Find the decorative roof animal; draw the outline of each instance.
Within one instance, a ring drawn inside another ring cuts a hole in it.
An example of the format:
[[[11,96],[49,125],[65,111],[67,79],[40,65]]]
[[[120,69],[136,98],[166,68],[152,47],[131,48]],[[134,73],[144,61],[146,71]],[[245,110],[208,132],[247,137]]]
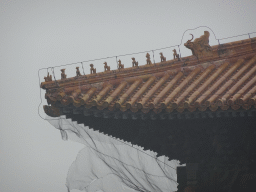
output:
[[[176,59],[180,60],[179,55],[179,53],[178,55],[175,48],[173,51],[173,59],[178,58]]]
[[[61,79],[66,79],[67,74],[66,76],[65,72],[65,69],[61,69]]]
[[[138,60],[137,62],[133,56],[132,61],[132,65],[133,67],[136,66],[138,67]]]
[[[47,82],[52,81],[52,75],[49,75],[49,71],[47,77],[44,77],[46,83]]]
[[[90,72],[91,74],[95,74],[96,72],[96,68],[92,67],[95,65],[91,64],[90,65],[91,69],[90,67]]]
[[[146,58],[147,65],[153,64],[152,63],[150,59],[150,54],[148,52],[146,55],[147,60]]]
[[[79,76],[81,76],[81,74],[79,68],[80,67],[76,67],[76,71],[77,69],[76,74],[77,78]]]
[[[161,63],[162,62],[166,61],[166,57],[164,57],[162,52],[158,53],[160,54]]]
[[[107,62],[102,63],[104,64],[104,71],[110,71],[110,66],[107,65]]]
[[[124,64],[121,64],[121,60],[119,58],[118,65],[118,69],[120,69],[124,68]]]
[[[207,56],[211,56],[212,54],[212,49],[210,45],[209,44],[209,39],[210,33],[208,31],[204,31],[204,35],[203,35],[196,39],[195,39],[193,43],[192,41],[194,37],[191,33],[192,37],[192,39],[187,41],[184,45],[186,47],[191,50],[193,55],[197,57],[198,59]]]

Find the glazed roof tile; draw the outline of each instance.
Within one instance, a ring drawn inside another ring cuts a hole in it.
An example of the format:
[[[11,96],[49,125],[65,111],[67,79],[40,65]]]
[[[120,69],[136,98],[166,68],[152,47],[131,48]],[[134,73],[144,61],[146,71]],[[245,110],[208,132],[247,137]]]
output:
[[[107,109],[111,111],[123,111],[130,110],[133,112],[141,111],[146,113],[152,110],[157,114],[163,110],[170,113],[175,110],[181,113],[185,110],[193,112],[197,109],[204,112],[208,107],[211,111],[215,111],[219,108],[223,110],[231,109],[236,110],[240,108],[249,109],[256,106],[256,38],[249,39],[215,46],[212,47],[212,53],[210,56],[200,57],[191,56],[177,60],[166,61],[154,64],[128,68],[81,76],[54,81],[42,82],[41,87],[46,90],[46,98],[49,104],[54,105],[59,101],[64,107],[71,104],[77,107],[84,107],[88,109],[94,107],[100,110]]]

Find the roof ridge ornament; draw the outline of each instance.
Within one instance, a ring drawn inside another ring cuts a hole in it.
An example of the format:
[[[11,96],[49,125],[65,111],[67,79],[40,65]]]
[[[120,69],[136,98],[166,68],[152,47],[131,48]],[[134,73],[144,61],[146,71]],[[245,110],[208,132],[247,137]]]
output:
[[[110,71],[110,66],[107,65],[107,62],[102,63],[104,64],[104,72],[109,71]]]
[[[145,65],[151,65],[152,63],[150,58],[150,54],[148,52],[146,55],[147,60],[146,58],[146,60],[147,64]]]
[[[132,67],[136,67],[134,66],[138,67],[138,61],[136,61],[134,57],[130,58],[132,59]]]
[[[212,48],[209,44],[209,38],[210,34],[209,31],[204,31],[204,35],[203,35],[198,38],[196,38],[192,43],[193,38],[194,38],[193,34],[189,34],[192,35],[192,39],[187,41],[184,45],[186,47],[191,50],[193,55],[197,57],[199,59],[205,57],[213,56]]]
[[[80,67],[76,67],[76,75],[77,77],[81,76],[81,74],[79,68]]]
[[[175,59],[179,59],[177,60],[180,61],[179,54],[178,55],[175,48],[173,51],[173,57],[174,61]]]
[[[124,64],[121,64],[121,60],[119,58],[118,65],[118,69],[123,69],[124,68]]]
[[[91,74],[95,74],[96,72],[96,67],[95,69],[93,64],[90,64],[90,68],[91,66],[90,71]]]
[[[61,79],[66,79],[67,74],[66,76],[65,72],[65,69],[61,69]]]
[[[159,53],[160,55],[161,62],[165,62],[166,60],[166,56],[165,58],[162,52]]]
[[[52,81],[52,75],[49,75],[49,71],[46,77],[44,77],[46,83],[47,82]]]

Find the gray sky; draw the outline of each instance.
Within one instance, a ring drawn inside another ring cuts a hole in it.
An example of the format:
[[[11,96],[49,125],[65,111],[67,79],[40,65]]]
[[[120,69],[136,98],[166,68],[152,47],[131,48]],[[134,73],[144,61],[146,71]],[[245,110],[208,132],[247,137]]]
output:
[[[40,118],[37,111],[40,100],[38,74],[38,69],[123,54],[150,50],[180,44],[182,35],[186,30],[202,26],[209,26],[218,38],[222,38],[256,31],[255,17],[256,1],[231,1],[227,0],[207,1],[198,0],[190,1],[148,1],[122,1],[50,0],[26,0],[14,1],[0,0],[0,7],[0,70],[0,84],[1,88],[0,97],[1,128],[0,139],[0,192],[61,192],[66,191],[65,184],[68,168],[75,159],[78,152],[83,146],[77,143],[61,140],[60,133],[47,122]],[[189,31],[185,33],[183,42],[190,38],[189,33],[193,33],[197,38],[208,28],[201,28],[194,31]],[[131,56],[119,57],[127,68],[131,66]],[[70,77],[75,75],[75,65],[66,69],[67,76]],[[145,54],[134,55],[141,65],[145,63]],[[98,71],[103,71],[103,63],[105,59],[94,63]],[[171,48],[163,51],[168,60],[173,58]],[[191,55],[190,51],[181,46],[182,56]],[[106,60],[113,70],[116,66],[115,59]],[[211,33],[210,46],[218,43],[213,37],[213,33],[208,29]],[[60,68],[56,68],[56,79],[60,78]],[[247,36],[227,40],[232,41],[249,38]],[[159,62],[159,52],[155,52],[155,61]],[[46,75],[46,70],[40,73],[41,78]],[[88,69],[85,63],[86,74]]]

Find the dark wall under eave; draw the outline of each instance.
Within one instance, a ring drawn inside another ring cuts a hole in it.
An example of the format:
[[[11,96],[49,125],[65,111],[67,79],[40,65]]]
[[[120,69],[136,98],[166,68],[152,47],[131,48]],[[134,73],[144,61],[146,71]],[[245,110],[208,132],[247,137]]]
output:
[[[225,118],[225,117],[209,119],[203,119],[163,120],[145,120],[139,119],[135,120],[129,119],[120,119],[96,117],[92,116],[76,115],[67,115],[67,118],[72,118],[73,121],[77,121],[89,127],[104,133],[124,140],[154,151],[161,155],[165,155],[172,159],[178,159],[186,162],[188,157],[193,161],[202,160],[201,156],[205,158],[210,157],[214,154],[217,155],[222,155],[233,150],[241,152],[245,150],[250,150],[254,145],[256,118],[254,117],[247,117]],[[245,142],[251,142],[248,144]]]
[[[214,191],[225,192],[228,186],[229,188],[236,170],[239,169],[239,174],[235,182],[233,181],[232,187],[238,189],[235,191],[240,191],[240,188],[235,186],[240,181],[244,174],[252,174],[256,175],[256,120],[255,116],[235,117],[237,118],[227,117],[198,119],[164,120],[120,119],[96,117],[92,116],[76,115],[67,115],[67,118],[72,118],[72,120],[104,133],[124,140],[143,147],[146,150],[150,149],[158,153],[159,156],[164,155],[168,156],[170,160],[175,159],[181,161],[181,164],[189,162],[199,163],[199,169],[197,172],[197,178],[200,188],[199,192],[204,191]],[[225,174],[227,170],[231,170],[227,177],[222,182],[221,177]],[[220,170],[217,180],[212,178],[214,172]]]

